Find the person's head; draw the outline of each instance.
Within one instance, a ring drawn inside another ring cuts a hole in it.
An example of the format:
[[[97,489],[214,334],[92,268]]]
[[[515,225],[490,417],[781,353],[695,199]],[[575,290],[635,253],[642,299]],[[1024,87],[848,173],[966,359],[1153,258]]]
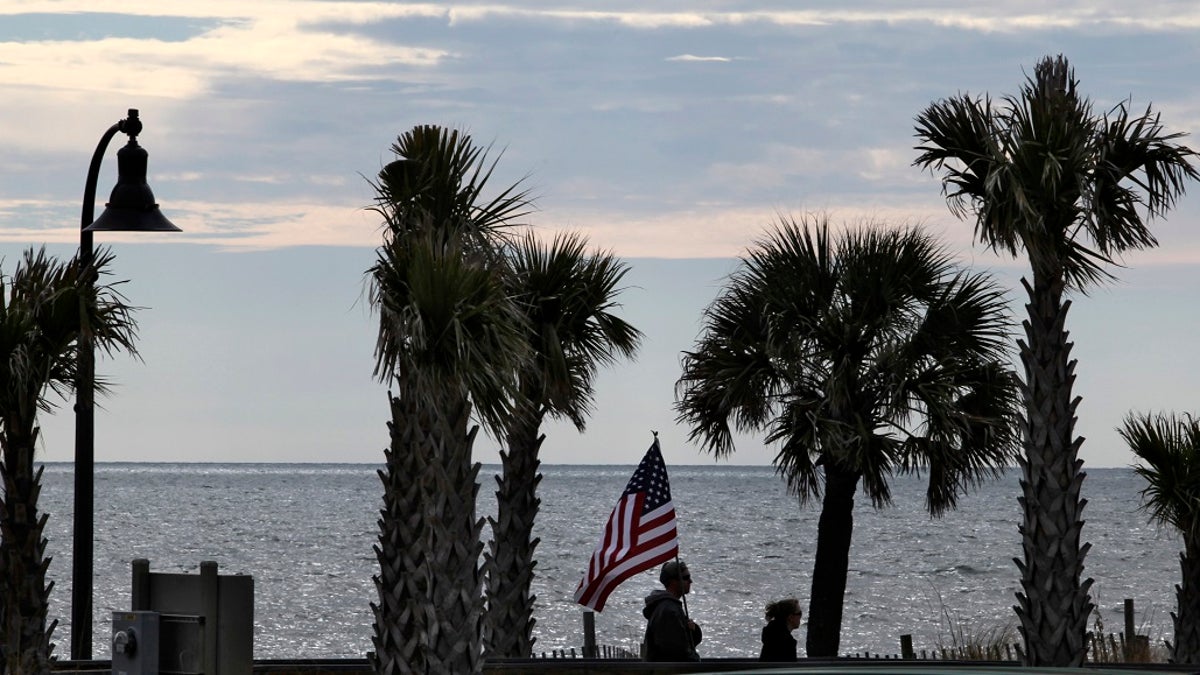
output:
[[[690,571],[683,561],[669,561],[662,566],[659,579],[668,592],[677,597],[681,597],[690,591],[691,583]]]
[[[773,621],[778,620],[787,621],[790,630],[794,630],[799,626],[802,615],[798,599],[794,598],[788,598],[770,603],[765,607],[765,616],[768,621]]]

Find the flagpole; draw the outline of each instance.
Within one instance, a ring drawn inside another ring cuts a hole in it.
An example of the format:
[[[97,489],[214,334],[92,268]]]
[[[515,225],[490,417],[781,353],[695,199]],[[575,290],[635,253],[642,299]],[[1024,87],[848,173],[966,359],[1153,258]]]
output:
[[[685,619],[690,621],[690,619],[686,597],[686,593],[683,592],[683,587],[682,572],[680,567],[681,563],[679,555],[677,550],[675,558],[676,568],[678,576],[678,580],[680,585],[681,598],[685,615]],[[689,632],[689,640],[690,638],[690,630]]]
[[[677,582],[679,583],[680,595],[685,615],[685,632],[687,636],[689,647],[694,650],[696,646],[693,640],[693,635],[687,601],[683,586],[682,571],[682,565],[677,549],[675,559],[677,574]]]

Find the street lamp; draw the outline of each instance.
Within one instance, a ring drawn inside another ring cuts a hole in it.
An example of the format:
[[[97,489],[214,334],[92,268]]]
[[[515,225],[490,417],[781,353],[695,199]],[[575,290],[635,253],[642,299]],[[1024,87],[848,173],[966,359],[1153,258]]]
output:
[[[143,126],[135,109],[129,109],[127,117],[110,127],[101,138],[89,166],[82,207],[79,259],[85,269],[93,263],[93,231],[111,231],[176,232],[182,231],[162,215],[146,182],[147,152],[135,141]],[[71,625],[71,657],[74,661],[91,659],[94,521],[94,346],[87,330],[81,332],[78,342],[79,358],[76,385],[77,399],[75,407],[76,419]],[[127,144],[118,151],[118,179],[103,213],[93,220],[97,181],[101,162],[110,141],[120,131],[130,136]]]

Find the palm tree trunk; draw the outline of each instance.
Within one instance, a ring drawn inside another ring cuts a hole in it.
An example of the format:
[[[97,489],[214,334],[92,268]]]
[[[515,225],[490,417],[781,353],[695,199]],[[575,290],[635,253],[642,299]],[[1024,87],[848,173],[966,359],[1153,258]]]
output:
[[[1180,664],[1200,664],[1200,556],[1197,552],[1200,548],[1200,541],[1193,544],[1189,542],[1180,556],[1182,576],[1181,584],[1176,587],[1177,613],[1171,613],[1174,626],[1174,641],[1171,647],[1171,663]]]
[[[531,656],[535,640],[531,633],[536,621],[533,617],[535,597],[531,592],[535,562],[534,553],[539,540],[532,537],[534,522],[541,503],[535,492],[541,479],[538,454],[545,436],[539,434],[540,415],[517,415],[518,422],[508,435],[508,452],[501,452],[502,475],[497,477],[497,517],[489,520],[493,534],[485,564],[487,568],[487,608],[485,616],[485,652],[490,656],[506,658],[527,658]]]
[[[1018,341],[1026,378],[1022,390],[1027,412],[1023,425],[1024,456],[1018,460],[1021,467],[1022,545],[1024,560],[1015,560],[1021,574],[1022,592],[1018,593],[1019,630],[1025,641],[1024,665],[1050,667],[1079,667],[1085,659],[1087,621],[1093,608],[1089,595],[1092,579],[1080,582],[1088,544],[1081,545],[1082,511],[1086,501],[1081,499],[1081,485],[1085,475],[1077,455],[1083,439],[1072,437],[1078,398],[1071,398],[1075,361],[1069,359],[1071,347],[1064,324],[1070,303],[1062,301],[1063,283],[1060,277],[1037,272],[1035,265],[1034,287],[1022,280],[1030,298],[1024,327],[1027,341]]]
[[[33,471],[33,459],[38,429],[26,421],[9,419],[0,440],[3,447],[3,463],[0,467],[4,490],[0,503],[0,577],[4,593],[0,599],[0,641],[3,645],[5,673],[11,675],[48,673],[50,669],[51,635],[57,622],[46,627],[51,586],[46,584],[45,576],[50,560],[44,557],[47,541],[43,534],[48,515],[39,515],[38,508],[42,470]]]
[[[470,460],[477,427],[468,428],[471,404],[461,395],[402,387],[399,395],[392,398],[391,445],[386,454],[386,468],[379,473],[385,489],[377,553],[381,572],[375,579],[379,602],[371,605],[375,615],[372,665],[377,673],[479,673],[482,669],[480,622],[482,611],[482,583],[478,562],[483,547],[479,540],[483,522],[475,517],[478,465]]]
[[[837,466],[831,462],[825,464],[825,491],[818,525],[817,540],[809,607],[809,620],[806,642],[807,657],[837,657],[840,641],[840,632],[853,526],[853,500],[860,474]]]

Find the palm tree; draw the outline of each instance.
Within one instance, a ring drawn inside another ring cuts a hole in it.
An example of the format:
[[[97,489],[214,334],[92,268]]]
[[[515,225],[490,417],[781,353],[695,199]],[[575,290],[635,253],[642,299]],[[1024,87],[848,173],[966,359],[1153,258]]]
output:
[[[695,350],[683,355],[683,373],[677,384],[677,418],[691,427],[690,437],[719,458],[734,452],[733,432],[764,431],[767,443],[780,443],[773,465],[802,504],[821,498],[806,646],[809,657],[834,657],[838,652],[853,523],[853,497],[860,483],[876,509],[891,503],[890,478],[894,474],[929,472],[925,505],[935,517],[954,507],[959,493],[1002,471],[1016,453],[1016,381],[1004,363],[1009,324],[1004,296],[988,277],[959,270],[945,251],[918,228],[894,230],[868,226],[848,230],[834,240],[827,217],[785,221],[750,251],[704,315],[704,328]]]
[[[540,481],[538,452],[545,437],[539,431],[545,417],[567,418],[582,432],[593,403],[594,382],[599,366],[613,364],[618,356],[632,358],[642,334],[614,313],[619,286],[628,268],[609,253],[588,254],[584,237],[568,234],[557,235],[546,249],[531,233],[517,241],[510,251],[509,294],[516,299],[526,318],[525,339],[531,354],[518,376],[516,399],[505,431],[508,449],[501,452],[502,474],[497,477],[498,517],[489,520],[494,535],[486,558],[488,603],[485,620],[485,652],[496,657],[530,657],[533,651],[533,596],[530,591],[535,563],[534,550],[539,541],[531,536],[540,501],[535,492]]]
[[[0,633],[6,674],[50,672],[51,636],[57,622],[47,625],[48,601],[53,584],[47,584],[44,529],[48,516],[37,511],[43,467],[35,467],[34,457],[39,435],[38,412],[53,409],[51,393],[64,397],[73,390],[79,365],[78,339],[88,333],[94,345],[110,355],[122,350],[135,355],[136,323],[115,284],[97,283],[113,258],[105,248],[97,252],[90,267],[75,258],[64,264],[40,250],[28,249],[11,277],[0,274],[0,474],[4,490],[0,505]],[[105,392],[105,381],[96,381],[96,391]]]
[[[1146,464],[1135,466],[1135,473],[1146,480],[1147,486],[1142,490],[1143,506],[1149,513],[1152,520],[1175,528],[1183,537],[1184,551],[1180,554],[1182,581],[1176,588],[1177,613],[1172,613],[1174,628],[1174,643],[1169,645],[1172,664],[1200,664],[1200,420],[1188,413],[1181,417],[1160,415],[1139,415],[1129,414],[1118,431],[1131,449]]]
[[[418,126],[401,136],[392,149],[398,159],[384,167],[378,176],[375,210],[385,221],[384,241],[369,274],[370,300],[379,317],[375,376],[392,385],[390,443],[380,475],[385,488],[377,555],[380,565],[374,610],[373,666],[378,673],[473,673],[481,670],[482,578],[479,567],[482,521],[475,516],[479,464],[472,461],[473,441],[478,428],[470,423],[473,414],[498,436],[509,414],[516,373],[525,354],[523,316],[507,294],[501,248],[506,227],[526,211],[526,193],[511,186],[489,202],[481,198],[495,164],[464,134],[434,126]]]
[[[1022,588],[1017,609],[1028,666],[1080,666],[1085,656],[1086,623],[1093,606],[1088,595],[1092,580],[1079,582],[1088,545],[1080,546],[1083,502],[1080,492],[1084,474],[1078,452],[1083,439],[1073,436],[1078,399],[1073,396],[1074,367],[1065,322],[1069,303],[1062,299],[1068,289],[1084,290],[1110,277],[1103,267],[1124,251],[1157,245],[1145,222],[1166,213],[1184,191],[1186,180],[1199,177],[1190,162],[1195,152],[1174,142],[1182,135],[1165,133],[1155,112],[1131,115],[1125,102],[1101,116],[1077,91],[1078,84],[1066,60],[1061,56],[1041,60],[1019,94],[994,105],[990,98],[962,95],[932,104],[918,116],[916,126],[920,155],[913,164],[942,174],[943,190],[953,213],[961,218],[974,213],[976,236],[993,250],[1028,254],[1033,282],[1021,281],[1029,297],[1024,341],[1018,341],[1025,374],[1022,389],[1026,411],[1021,489],[1023,561],[1018,561]]]

